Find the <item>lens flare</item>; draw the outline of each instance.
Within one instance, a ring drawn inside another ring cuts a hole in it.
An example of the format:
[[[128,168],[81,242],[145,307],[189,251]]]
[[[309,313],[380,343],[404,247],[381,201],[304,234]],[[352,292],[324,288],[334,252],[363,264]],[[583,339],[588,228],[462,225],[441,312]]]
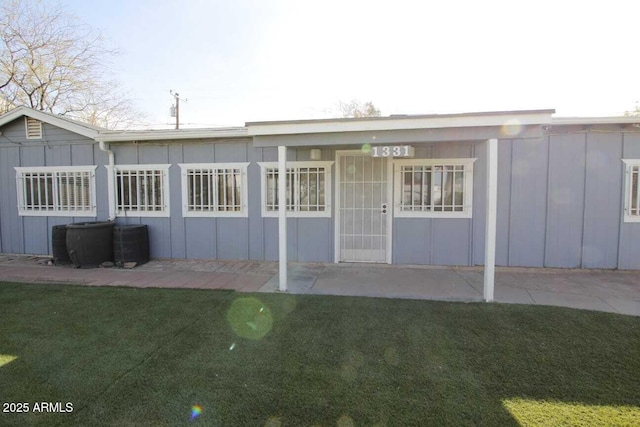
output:
[[[191,409],[191,419],[190,419],[192,422],[196,418],[201,415],[202,411],[202,407],[199,405],[193,405]]]
[[[243,338],[254,339],[261,339],[271,330],[273,322],[273,317],[269,307],[256,298],[253,297],[237,298],[231,305],[227,313],[227,320],[233,331],[239,336]]]
[[[509,119],[502,125],[501,129],[501,133],[506,136],[515,136],[519,134],[522,130],[522,126],[519,120],[515,119]]]
[[[371,144],[367,143],[366,143],[362,145],[361,150],[363,153],[368,154],[371,152]]]

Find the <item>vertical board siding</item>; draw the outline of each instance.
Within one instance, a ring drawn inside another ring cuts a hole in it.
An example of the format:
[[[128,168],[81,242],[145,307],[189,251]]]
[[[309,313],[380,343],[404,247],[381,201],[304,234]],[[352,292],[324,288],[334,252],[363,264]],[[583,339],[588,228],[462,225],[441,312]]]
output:
[[[297,237],[297,261],[302,262],[333,262],[332,240],[328,239],[332,231],[332,218],[298,218]]]
[[[55,145],[51,146],[47,146],[45,150],[45,156],[46,160],[45,164],[49,166],[66,166],[71,165],[71,145]]]
[[[513,140],[512,151],[509,232],[509,265],[514,266],[542,267],[544,263],[544,254],[546,226],[548,141],[547,137],[538,139],[527,139]],[[502,228],[502,223],[498,222],[498,229]]]
[[[186,258],[197,259],[204,259],[217,258],[216,246],[215,223],[209,218],[202,217],[200,218],[185,218],[185,233],[183,238],[186,243]]]
[[[170,191],[174,198],[170,207],[170,224],[171,258],[186,258],[185,219],[182,214],[182,207],[183,201],[181,177],[181,169],[176,167],[174,173],[170,173],[169,180]],[[183,161],[183,144],[171,145],[168,148],[169,163],[176,165]]]
[[[264,239],[263,246],[264,244],[264,259],[268,261],[274,261],[278,260],[279,251],[278,248],[278,218],[263,218],[264,227],[263,231]],[[288,240],[290,240],[290,227],[288,227]],[[291,219],[288,219],[288,224],[291,224]],[[288,251],[289,256],[293,255]],[[294,261],[291,258],[290,261]]]
[[[247,161],[251,162],[248,167],[247,171],[248,187],[248,205],[249,253],[249,259],[254,260],[265,260],[264,230],[264,220],[261,215],[261,188],[260,183],[261,179],[260,172],[260,168],[257,163],[262,161],[262,149],[258,148],[248,147],[248,157]]]
[[[393,237],[393,262],[400,264],[432,264],[431,253],[431,243],[433,239],[431,233],[431,218],[399,218],[394,220]],[[412,245],[405,244],[408,240]]]
[[[470,265],[473,254],[472,221],[467,219],[425,218],[399,218],[393,220],[393,246],[392,250],[393,262],[404,264],[465,265]],[[450,143],[434,143],[422,146],[416,145],[415,158],[467,158],[478,157],[479,150],[475,149],[478,144],[482,147],[482,142],[454,142]],[[473,216],[478,215],[476,179],[481,184],[484,180],[475,168],[483,169],[480,158],[474,165],[474,183]]]
[[[248,218],[217,218],[216,240],[217,252],[217,258],[224,259],[248,259]]]
[[[496,252],[496,265],[505,266],[509,265],[509,249],[511,198],[512,154],[513,140],[498,140],[498,180],[497,205]],[[475,264],[484,264],[484,241],[480,247],[482,250],[482,261]],[[484,223],[478,225],[484,230]]]
[[[623,166],[621,161],[622,155],[622,135],[618,133],[598,134],[588,133],[586,151],[585,203],[582,256],[582,267],[589,268],[616,268],[618,257],[618,243],[622,211],[622,192],[623,182],[620,178]]]
[[[432,218],[432,234],[433,238],[431,242],[432,264],[437,265],[470,265],[469,252],[470,246],[469,237],[471,230],[471,220],[462,218],[456,219]]]
[[[640,223],[623,222],[622,215],[619,220],[621,225],[620,227],[618,268],[623,269],[640,269]],[[623,133],[623,150],[622,157],[626,159],[640,159],[640,133]],[[624,168],[621,161],[618,169],[621,171],[620,176],[624,178]]]
[[[581,264],[584,212],[586,145],[586,135],[582,133],[577,134],[555,135],[550,136],[549,151],[549,179],[547,189],[548,198],[547,203],[547,217],[545,259],[545,267],[579,268]]]
[[[20,166],[20,148],[16,146],[12,147],[4,147],[0,148],[0,217],[2,220],[1,226],[2,248],[3,253],[24,253],[23,224],[18,214],[17,203],[16,174],[14,167]]]
[[[472,259],[471,264],[484,265],[485,239],[485,229],[486,207],[487,190],[486,186],[487,178],[487,157],[486,142],[475,144],[474,149],[473,157],[478,158],[474,164],[473,191],[473,206],[471,243],[472,253]]]
[[[171,235],[170,218],[166,217],[140,217],[140,223],[148,226],[149,239],[150,243],[150,257],[171,258],[173,255],[171,251]],[[169,164],[169,152],[167,144],[138,144],[138,162],[141,164]],[[180,204],[180,192],[176,194],[170,191],[169,196],[169,208],[176,203]],[[170,180],[172,175],[179,174],[177,165],[172,165],[168,171]],[[173,201],[174,197],[178,199]]]

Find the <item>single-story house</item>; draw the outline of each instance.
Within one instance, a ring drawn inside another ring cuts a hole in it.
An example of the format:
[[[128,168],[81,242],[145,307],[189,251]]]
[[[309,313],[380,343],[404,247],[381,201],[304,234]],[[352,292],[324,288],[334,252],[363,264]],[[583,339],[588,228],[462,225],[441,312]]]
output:
[[[0,252],[11,254],[50,254],[52,225],[112,219],[121,224],[148,224],[152,257],[208,259],[226,259],[452,265],[484,265],[492,284],[493,266],[640,269],[640,117],[553,118],[554,110],[518,111],[431,115],[396,115],[387,117],[258,122],[230,128],[128,131],[111,131],[21,106],[0,116]]]

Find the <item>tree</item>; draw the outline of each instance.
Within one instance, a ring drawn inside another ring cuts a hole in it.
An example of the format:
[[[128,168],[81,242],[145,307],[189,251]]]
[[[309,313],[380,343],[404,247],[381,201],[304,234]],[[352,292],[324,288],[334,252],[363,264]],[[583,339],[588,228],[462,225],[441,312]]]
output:
[[[338,110],[342,117],[349,118],[377,117],[379,117],[381,114],[380,110],[376,108],[371,101],[366,102],[362,102],[353,98],[351,101],[347,102],[339,101],[338,106]]]
[[[7,110],[21,105],[56,114],[60,114],[96,125],[112,127],[125,127],[140,118],[115,82],[105,79],[109,74],[109,61],[117,52],[107,47],[101,34],[88,27],[59,7],[45,3],[26,0],[3,0],[0,4],[0,108]]]
[[[633,116],[640,116],[640,103],[636,102],[636,104],[634,110],[629,111],[625,111],[624,116],[632,117]]]

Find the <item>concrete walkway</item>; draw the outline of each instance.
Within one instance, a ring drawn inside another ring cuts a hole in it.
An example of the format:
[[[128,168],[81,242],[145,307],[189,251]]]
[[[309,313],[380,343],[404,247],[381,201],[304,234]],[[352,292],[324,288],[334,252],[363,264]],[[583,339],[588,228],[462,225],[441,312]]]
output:
[[[85,269],[47,265],[50,258],[0,255],[0,280],[39,283],[67,283],[94,286],[118,286],[219,289],[230,289],[242,292],[275,292],[278,288],[278,267],[276,262],[205,260],[156,260],[132,269],[105,268]],[[483,271],[481,267],[445,267],[349,264],[290,263],[289,268],[289,292],[300,294],[319,294],[424,299],[468,302],[482,301]],[[562,306],[640,316],[640,271],[509,268],[496,268],[495,298],[496,302]]]

